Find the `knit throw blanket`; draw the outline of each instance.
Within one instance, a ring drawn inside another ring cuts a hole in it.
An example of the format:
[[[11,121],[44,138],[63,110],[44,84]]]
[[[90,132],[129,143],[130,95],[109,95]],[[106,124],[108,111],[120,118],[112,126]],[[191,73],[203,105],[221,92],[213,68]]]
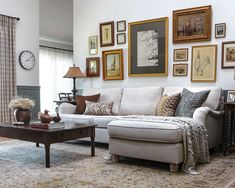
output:
[[[208,143],[208,138],[207,131],[204,125],[203,125],[196,120],[191,118],[181,117],[171,117],[153,116],[131,115],[132,116],[128,116],[121,118],[129,121],[138,120],[150,122],[155,122],[163,124],[167,124],[169,123],[177,125],[181,130],[182,134],[184,153],[184,160],[182,166],[182,171],[183,171],[190,174],[198,174],[195,170],[196,164],[201,164],[210,162],[209,150]]]

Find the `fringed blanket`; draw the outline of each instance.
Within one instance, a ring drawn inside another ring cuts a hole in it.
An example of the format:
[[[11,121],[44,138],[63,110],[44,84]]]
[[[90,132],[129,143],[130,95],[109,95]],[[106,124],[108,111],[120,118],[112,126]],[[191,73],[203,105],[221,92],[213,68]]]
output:
[[[207,163],[211,161],[210,160],[208,144],[208,138],[207,131],[204,125],[203,125],[194,119],[190,118],[182,117],[168,117],[154,116],[150,116],[130,115],[132,116],[128,116],[121,118],[123,119],[132,121],[137,119],[142,121],[155,122],[166,124],[168,123],[175,124],[180,127],[182,134],[183,141],[184,155],[184,159],[182,167],[182,171],[183,171],[190,174],[198,174],[195,170],[196,163],[197,164]]]

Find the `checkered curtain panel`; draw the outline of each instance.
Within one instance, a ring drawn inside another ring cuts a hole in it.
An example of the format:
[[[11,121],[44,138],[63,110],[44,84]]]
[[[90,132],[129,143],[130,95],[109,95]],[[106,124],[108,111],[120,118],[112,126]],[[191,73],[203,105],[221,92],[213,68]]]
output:
[[[8,108],[8,104],[12,98],[16,96],[16,52],[15,48],[16,44],[15,45],[16,33],[16,21],[15,19],[0,15],[0,122],[8,122],[13,120],[13,111]]]

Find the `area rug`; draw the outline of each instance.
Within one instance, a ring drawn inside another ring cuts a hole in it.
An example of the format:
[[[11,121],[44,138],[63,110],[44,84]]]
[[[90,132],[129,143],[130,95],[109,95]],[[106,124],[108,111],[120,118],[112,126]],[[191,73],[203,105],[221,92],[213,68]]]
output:
[[[207,188],[224,187],[227,185],[232,185],[231,182],[235,175],[235,156],[229,157],[213,156],[211,163],[205,165],[201,165],[196,169],[200,175],[190,175],[182,172],[174,173],[169,173],[169,165],[165,164],[141,160],[126,158],[122,158],[120,163],[112,163],[103,159],[108,153],[107,147],[96,147],[96,157],[90,157],[90,149],[89,145],[74,143],[61,143],[51,145],[51,168],[45,168],[44,157],[44,150],[43,146],[37,148],[34,143],[26,142],[15,140],[0,141],[0,187],[9,188],[7,187],[22,188],[55,188],[64,187],[81,188],[85,187],[94,188],[142,188],[169,188],[167,187],[182,188],[203,187]]]

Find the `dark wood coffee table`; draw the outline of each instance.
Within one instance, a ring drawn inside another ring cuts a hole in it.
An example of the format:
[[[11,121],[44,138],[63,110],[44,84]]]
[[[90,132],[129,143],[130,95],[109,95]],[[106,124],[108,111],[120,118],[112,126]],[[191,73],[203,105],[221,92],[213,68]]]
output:
[[[32,128],[29,126],[25,126],[13,125],[10,123],[0,123],[0,136],[10,138],[17,139],[25,141],[35,142],[37,147],[39,147],[39,143],[44,144],[45,146],[45,150],[46,168],[50,168],[50,145],[54,143],[56,143],[82,138],[90,137],[91,141],[91,156],[95,156],[95,147],[94,143],[95,137],[95,125],[75,124],[65,123],[65,128],[61,128],[50,130]]]

